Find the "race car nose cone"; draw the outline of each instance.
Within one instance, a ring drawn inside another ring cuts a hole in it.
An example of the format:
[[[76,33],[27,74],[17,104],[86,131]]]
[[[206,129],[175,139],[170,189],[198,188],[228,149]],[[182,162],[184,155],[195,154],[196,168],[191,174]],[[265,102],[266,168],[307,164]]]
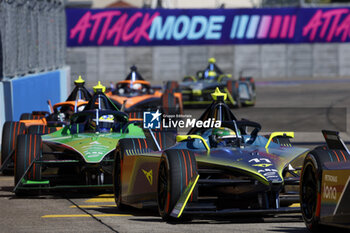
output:
[[[201,96],[202,92],[201,90],[195,90],[197,89],[193,90],[192,89],[192,94],[195,96]]]

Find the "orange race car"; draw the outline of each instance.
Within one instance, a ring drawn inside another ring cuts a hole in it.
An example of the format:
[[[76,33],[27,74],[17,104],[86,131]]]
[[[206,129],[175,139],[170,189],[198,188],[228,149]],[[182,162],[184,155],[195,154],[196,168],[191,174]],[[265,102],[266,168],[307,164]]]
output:
[[[168,81],[165,86],[165,90],[163,91],[159,88],[151,87],[150,83],[144,80],[137,70],[136,66],[132,66],[131,71],[128,75],[125,80],[121,81],[116,84],[116,88],[112,90],[106,94],[116,105],[120,109],[125,112],[132,114],[130,117],[135,117],[142,118],[140,114],[136,114],[145,111],[150,111],[160,109],[163,113],[168,114],[182,114],[183,107],[182,102],[182,95],[179,89],[178,83],[173,81]]]
[[[16,145],[18,135],[28,133],[47,134],[55,131],[66,124],[72,114],[83,110],[85,106],[91,98],[91,95],[84,86],[85,81],[79,76],[79,79],[75,80],[75,87],[65,102],[58,103],[53,106],[51,105],[50,101],[48,101],[50,112],[40,111],[34,111],[31,113],[26,113],[22,114],[19,122],[11,121],[6,121],[3,127],[1,149],[1,163],[2,165],[0,169],[3,173],[10,173],[13,169],[13,159],[12,159]]]

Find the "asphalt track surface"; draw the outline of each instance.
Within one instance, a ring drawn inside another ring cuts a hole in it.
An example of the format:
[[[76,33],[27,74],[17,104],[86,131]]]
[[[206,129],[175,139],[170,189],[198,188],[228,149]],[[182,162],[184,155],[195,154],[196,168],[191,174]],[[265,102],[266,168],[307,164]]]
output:
[[[13,177],[0,175],[0,232],[187,232],[288,232],[292,233],[303,232],[308,232],[304,226],[300,214],[294,214],[275,216],[239,216],[195,218],[192,222],[173,224],[163,222],[156,212],[151,210],[146,211],[132,210],[125,212],[121,212],[116,209],[112,192],[95,193],[68,191],[37,196],[17,197],[11,192],[13,188]],[[330,80],[324,79],[321,80],[267,81],[257,82],[257,102],[256,107],[252,107],[233,110],[238,117],[256,120],[262,123],[264,132],[264,125],[270,124],[272,128],[275,123],[283,122],[282,126],[296,128],[295,142],[308,142],[307,148],[316,144],[323,141],[321,133],[313,128],[308,128],[310,124],[329,129],[336,129],[340,127],[342,136],[345,140],[349,140],[347,119],[347,115],[340,117],[339,122],[333,122],[332,110],[339,108],[347,108],[350,104],[350,79],[340,79]],[[299,112],[301,107],[312,113],[315,107],[320,108],[320,120],[316,122],[311,115],[304,115]],[[198,117],[203,110],[185,110],[185,113]],[[278,115],[278,109],[288,109],[283,111],[283,116]],[[270,108],[268,112],[262,112],[266,108]]]

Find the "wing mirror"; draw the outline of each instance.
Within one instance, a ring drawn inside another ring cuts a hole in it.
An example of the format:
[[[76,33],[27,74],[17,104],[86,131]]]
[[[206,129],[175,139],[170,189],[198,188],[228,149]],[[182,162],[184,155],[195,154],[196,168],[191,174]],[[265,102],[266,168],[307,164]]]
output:
[[[191,140],[198,139],[200,139],[209,153],[210,149],[210,148],[204,138],[198,135],[179,135],[176,137],[176,141],[179,142]]]

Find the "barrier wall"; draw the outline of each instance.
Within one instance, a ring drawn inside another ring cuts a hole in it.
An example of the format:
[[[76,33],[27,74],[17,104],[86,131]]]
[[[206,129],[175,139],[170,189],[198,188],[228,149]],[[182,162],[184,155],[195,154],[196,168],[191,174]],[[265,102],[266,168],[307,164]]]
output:
[[[142,47],[76,47],[67,49],[67,64],[71,66],[72,79],[81,74],[87,82],[88,87],[94,85],[100,80],[104,85],[124,79],[129,71],[130,66],[135,64],[143,76],[148,80],[174,80],[181,81],[184,75],[195,75],[197,71],[205,68],[209,57],[215,57],[218,65],[224,72],[231,73],[237,79],[242,71],[244,76],[252,76],[257,79],[270,78],[311,78],[330,77],[350,77],[350,43],[333,43],[327,44],[316,43],[314,44],[293,44],[247,45],[201,46],[164,46]]]
[[[0,98],[0,132],[2,132],[3,124],[5,121],[5,105],[4,98]],[[3,97],[4,95],[3,83],[1,81],[0,83],[0,97]],[[2,133],[0,133],[0,143],[1,145],[1,141]]]
[[[0,83],[0,132],[2,132],[2,127],[5,121],[19,121],[21,113],[29,113],[33,111],[49,111],[48,107],[47,100],[51,100],[52,104],[63,101],[66,99],[70,90],[70,69],[66,66],[65,68],[58,70],[30,75],[20,77],[1,82]],[[0,133],[0,144],[1,142],[1,135]]]

